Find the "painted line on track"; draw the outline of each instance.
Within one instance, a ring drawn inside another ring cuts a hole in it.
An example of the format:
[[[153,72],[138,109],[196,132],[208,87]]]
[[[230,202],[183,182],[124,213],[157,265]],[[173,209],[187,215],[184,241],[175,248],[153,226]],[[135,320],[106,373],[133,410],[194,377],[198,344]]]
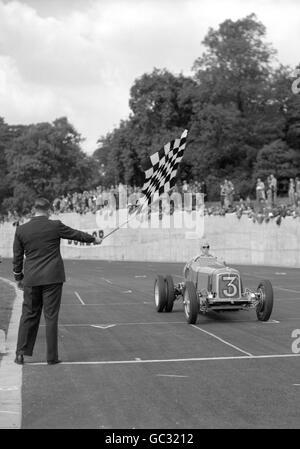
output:
[[[175,324],[182,324],[186,325],[186,323],[182,321],[178,322],[173,321],[175,322],[140,322],[110,323],[92,323],[88,324],[82,323],[76,323],[78,324],[73,323],[67,324],[59,323],[59,327],[77,327],[104,326],[119,326],[140,325],[154,325]],[[45,327],[45,324],[41,324],[40,327]]]
[[[85,305],[86,307],[93,306],[109,306],[109,307],[113,306],[132,305],[139,306],[137,305],[153,304],[153,301],[143,301],[142,303],[140,302],[127,302],[111,303],[93,303],[75,304],[70,303],[64,304],[61,305],[64,306],[68,306],[81,305]]]
[[[77,291],[74,292],[74,293],[77,298],[80,302],[82,306],[85,306],[86,305]]]
[[[192,327],[201,331],[204,333],[205,333],[220,341],[228,346],[229,346],[237,350],[238,351],[243,353],[247,355],[248,356],[252,357],[254,356],[250,353],[230,343],[214,334],[203,329],[195,325],[191,325]]]
[[[80,366],[89,365],[123,365],[138,364],[161,363],[195,362],[208,361],[216,361],[249,360],[289,358],[295,358],[300,357],[300,354],[275,354],[273,355],[258,355],[246,356],[248,355],[240,356],[231,356],[209,357],[188,358],[172,359],[161,359],[129,360],[122,360],[100,361],[84,361],[66,362],[62,362],[57,366],[58,368],[63,365],[76,365]],[[46,362],[30,362],[26,364],[29,366],[48,366]]]
[[[183,375],[167,374],[157,374],[154,376],[159,377],[177,378],[187,378],[190,376]]]
[[[273,288],[284,291],[295,293],[300,294],[300,291],[299,290],[289,289],[281,287],[274,285],[273,284]]]
[[[110,280],[106,278],[101,277],[100,279],[104,280],[105,281],[110,284],[112,284],[114,283]]]
[[[22,309],[23,297],[22,291],[17,288],[15,283],[7,279],[0,277],[0,281],[9,284],[15,291],[15,296],[10,319],[6,343],[7,349],[7,353],[0,362],[0,383],[1,387],[0,404],[1,419],[0,420],[0,429],[21,429],[22,413],[22,380],[23,366],[14,363],[15,353],[15,347],[17,339],[19,323]]]

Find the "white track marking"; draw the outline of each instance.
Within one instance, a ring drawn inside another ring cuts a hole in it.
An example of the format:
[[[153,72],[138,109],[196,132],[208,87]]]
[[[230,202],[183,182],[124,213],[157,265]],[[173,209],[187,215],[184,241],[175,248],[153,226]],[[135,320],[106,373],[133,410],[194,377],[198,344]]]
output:
[[[74,292],[74,293],[76,297],[77,297],[81,304],[81,305],[85,306],[86,305],[82,299],[77,291]]]
[[[280,324],[280,321],[274,320],[272,319],[268,321],[263,321],[262,324]]]
[[[109,324],[107,325],[90,325],[91,327],[103,329],[107,329],[113,327],[117,326],[115,325],[117,324]]]
[[[166,359],[130,360],[95,361],[83,362],[78,361],[76,362],[62,362],[57,366],[66,365],[110,365],[123,364],[125,365],[130,364],[165,363],[190,362],[213,361],[241,360],[252,360],[265,359],[288,358],[295,358],[300,357],[300,354],[277,354],[272,355],[268,355],[248,356],[247,355],[241,356],[231,356],[209,357],[190,358],[174,359]],[[35,366],[47,366],[47,362],[31,362],[26,365]]]
[[[18,387],[17,386],[13,386],[11,387],[0,387],[0,391],[17,391],[18,389]]]
[[[136,275],[133,277],[138,278],[147,278],[147,276],[145,275]]]
[[[190,376],[183,375],[167,374],[156,374],[157,377],[164,377],[179,378],[187,378]]]
[[[145,302],[128,302],[110,303],[88,303],[83,304],[87,307],[92,306],[109,306],[109,307],[113,306],[132,305],[138,306],[140,305],[149,304],[153,304],[153,301],[147,301],[149,302],[143,301]],[[70,303],[66,304],[62,304],[65,306],[73,306],[77,305],[79,306],[81,304],[75,304]]]
[[[298,290],[289,289],[273,285],[273,288],[280,290],[289,292],[296,293],[300,294],[300,291]]]
[[[23,297],[23,292],[16,288],[15,282],[0,277],[0,280],[10,285],[15,291],[15,295],[6,341],[7,351],[7,355],[3,357],[0,363],[0,384],[2,389],[0,397],[0,411],[1,413],[0,428],[11,429],[21,428],[22,406],[22,397],[21,393],[22,385],[22,375],[23,369],[22,365],[18,365],[14,364],[15,352],[15,347],[17,338],[19,321],[22,309]]]
[[[263,275],[257,275],[253,273],[252,273],[245,272],[241,274],[243,275],[256,278],[261,279],[262,279]]]
[[[275,272],[275,275],[285,275],[288,273],[282,272]]]
[[[110,284],[114,284],[113,283],[111,280],[101,277],[100,279],[104,280],[105,281]]]
[[[247,355],[248,356],[252,357],[253,356],[251,353],[247,352],[240,348],[228,342],[214,334],[207,331],[197,326],[193,325],[191,325],[192,327],[201,331],[209,335],[227,345]]]
[[[115,323],[112,325],[117,326],[138,325],[151,325],[170,324],[182,324],[186,326],[185,322],[179,321],[181,322],[140,322],[134,323],[136,322]],[[88,327],[93,326],[97,327],[110,325],[112,324],[80,324],[67,324],[59,323],[60,328],[61,327]],[[45,324],[41,324],[40,327],[45,327]]]

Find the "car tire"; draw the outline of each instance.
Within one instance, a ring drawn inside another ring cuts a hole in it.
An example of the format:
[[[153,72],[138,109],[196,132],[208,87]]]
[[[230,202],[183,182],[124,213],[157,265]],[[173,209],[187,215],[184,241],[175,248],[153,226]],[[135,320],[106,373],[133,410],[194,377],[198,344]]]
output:
[[[157,312],[162,313],[165,308],[167,303],[167,299],[165,281],[163,276],[159,275],[157,275],[154,285],[154,296],[155,304]]]
[[[268,280],[265,280],[261,281],[257,289],[257,291],[261,293],[262,295],[262,301],[257,305],[256,310],[257,317],[259,321],[268,321],[271,315],[273,308],[273,301],[274,303],[273,294],[273,288],[271,282]]]
[[[183,296],[184,304],[184,310],[185,314],[188,324],[195,324],[197,320],[199,312],[199,303],[198,301],[196,289],[194,285],[191,281],[186,281],[184,288]]]
[[[174,284],[172,276],[168,275],[165,278],[166,295],[167,299],[165,310],[165,311],[169,313],[172,312],[175,298],[175,293]]]

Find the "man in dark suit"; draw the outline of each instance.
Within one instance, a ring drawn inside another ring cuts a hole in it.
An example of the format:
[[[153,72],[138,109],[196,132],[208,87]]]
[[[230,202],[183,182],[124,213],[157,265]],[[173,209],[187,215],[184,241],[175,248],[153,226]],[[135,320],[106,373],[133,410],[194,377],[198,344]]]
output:
[[[46,326],[47,360],[48,365],[59,363],[57,338],[58,330],[58,317],[61,300],[63,282],[65,282],[65,274],[63,261],[60,252],[60,239],[65,239],[97,244],[101,243],[100,239],[89,234],[70,228],[58,220],[49,220],[51,205],[47,199],[40,198],[35,201],[35,215],[29,222],[17,227],[13,247],[13,272],[19,288],[25,291],[19,328],[15,363],[24,364],[24,356],[32,356],[34,346],[39,326],[41,313],[43,308]],[[25,254],[24,273],[23,275],[23,264]]]

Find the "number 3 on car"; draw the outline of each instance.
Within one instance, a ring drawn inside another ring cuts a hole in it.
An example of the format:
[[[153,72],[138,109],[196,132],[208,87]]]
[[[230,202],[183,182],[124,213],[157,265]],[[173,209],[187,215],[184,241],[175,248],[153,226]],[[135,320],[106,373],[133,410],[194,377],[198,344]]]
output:
[[[220,297],[227,298],[236,298],[240,296],[240,294],[239,277],[236,275],[232,275],[222,274],[220,275],[219,276],[219,283]]]

